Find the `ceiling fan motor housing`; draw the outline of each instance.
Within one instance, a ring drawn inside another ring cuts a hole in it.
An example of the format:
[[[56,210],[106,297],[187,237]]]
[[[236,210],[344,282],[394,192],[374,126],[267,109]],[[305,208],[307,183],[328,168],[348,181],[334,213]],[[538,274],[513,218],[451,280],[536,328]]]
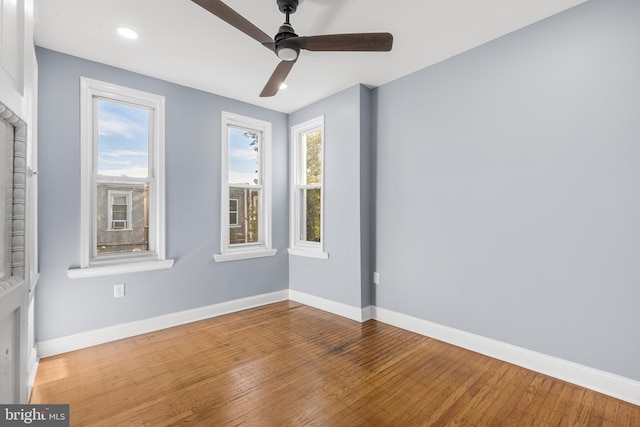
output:
[[[292,37],[297,37],[297,35],[294,30],[292,26],[288,23],[284,23],[284,24],[280,26],[279,31],[276,35],[274,39],[276,43],[282,40]]]
[[[280,28],[274,39],[276,43],[276,53],[279,58],[286,61],[292,61],[296,60],[299,54],[299,49],[294,49],[296,48],[282,46],[279,42],[286,39],[297,36],[292,27],[289,23],[284,23]]]

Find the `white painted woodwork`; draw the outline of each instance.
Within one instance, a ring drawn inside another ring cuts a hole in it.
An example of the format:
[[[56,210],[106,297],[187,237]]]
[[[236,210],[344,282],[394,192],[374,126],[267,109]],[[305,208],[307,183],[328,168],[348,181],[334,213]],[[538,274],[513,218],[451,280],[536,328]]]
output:
[[[3,275],[0,281],[0,349],[2,353],[0,365],[3,375],[0,399],[3,403],[28,403],[29,377],[33,378],[37,364],[33,335],[33,322],[28,320],[29,308],[32,304],[37,280],[37,234],[36,230],[37,214],[36,114],[37,106],[37,66],[33,44],[33,0],[0,0],[0,119],[13,138],[7,140],[2,153],[2,167],[0,171],[6,184],[0,194],[5,207],[2,231],[2,242]]]

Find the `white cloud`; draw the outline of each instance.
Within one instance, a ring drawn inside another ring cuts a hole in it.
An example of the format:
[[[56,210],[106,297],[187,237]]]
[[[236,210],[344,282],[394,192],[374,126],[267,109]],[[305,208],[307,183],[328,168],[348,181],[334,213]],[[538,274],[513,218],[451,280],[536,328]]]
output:
[[[146,178],[148,175],[148,168],[144,167],[135,166],[126,167],[117,169],[100,170],[99,173],[106,176],[123,176],[137,178]]]
[[[147,129],[140,123],[125,119],[121,114],[114,114],[104,111],[100,113],[99,122],[99,133],[103,136],[120,136],[129,139],[134,139],[136,135],[138,135],[147,131]]]
[[[231,149],[229,153],[230,159],[237,160],[257,160],[258,153],[251,149]]]
[[[255,184],[254,180],[258,178],[256,173],[245,173],[237,171],[229,171],[229,182],[231,185],[236,184]]]
[[[121,150],[112,150],[110,151],[106,151],[100,153],[101,158],[110,157],[118,158],[121,157],[143,157],[141,156],[147,157],[148,153],[143,151]]]

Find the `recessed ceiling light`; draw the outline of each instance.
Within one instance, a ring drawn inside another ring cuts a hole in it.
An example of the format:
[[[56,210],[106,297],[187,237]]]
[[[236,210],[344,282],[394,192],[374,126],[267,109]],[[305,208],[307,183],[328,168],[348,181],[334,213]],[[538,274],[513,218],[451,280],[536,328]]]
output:
[[[135,39],[139,38],[137,32],[131,29],[125,27],[121,27],[117,29],[118,34],[119,34],[123,37],[129,39]]]
[[[280,86],[280,90],[286,89],[289,86],[285,83],[282,83]]]

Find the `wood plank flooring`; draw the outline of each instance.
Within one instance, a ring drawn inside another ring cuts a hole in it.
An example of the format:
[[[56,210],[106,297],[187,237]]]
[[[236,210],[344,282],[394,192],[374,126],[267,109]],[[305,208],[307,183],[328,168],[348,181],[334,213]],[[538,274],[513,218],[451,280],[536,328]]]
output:
[[[71,426],[236,426],[626,426],[640,426],[640,407],[540,374],[372,320],[362,324],[290,301],[286,301],[60,355],[41,360],[35,381],[31,404],[69,403]]]

